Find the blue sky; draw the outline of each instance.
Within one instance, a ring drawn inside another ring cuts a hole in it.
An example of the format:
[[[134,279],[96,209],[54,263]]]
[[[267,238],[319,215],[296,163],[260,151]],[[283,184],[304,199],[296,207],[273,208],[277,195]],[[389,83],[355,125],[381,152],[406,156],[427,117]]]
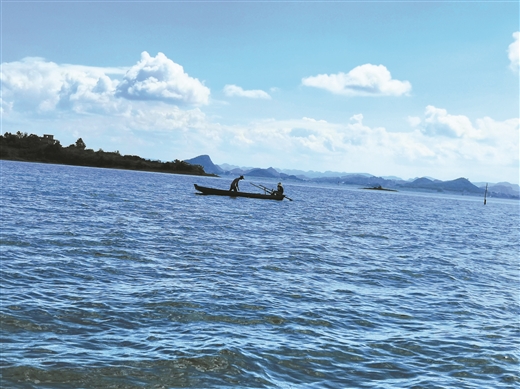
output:
[[[152,2],[98,1],[82,2],[2,1],[2,71],[2,132],[52,133],[65,147],[81,136],[87,147],[163,160],[186,159],[207,153],[215,163],[254,167],[366,173],[407,178],[426,176],[447,180],[465,176],[474,182],[519,182],[519,3],[515,1],[497,2],[248,2]]]

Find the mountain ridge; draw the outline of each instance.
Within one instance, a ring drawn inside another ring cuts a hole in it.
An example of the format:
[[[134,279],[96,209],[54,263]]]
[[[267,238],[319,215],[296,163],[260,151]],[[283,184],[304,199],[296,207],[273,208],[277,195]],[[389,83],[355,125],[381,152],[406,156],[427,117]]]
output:
[[[240,175],[279,180],[291,180],[299,182],[310,182],[339,185],[354,185],[368,187],[381,187],[398,190],[458,193],[466,195],[480,195],[484,196],[486,183],[471,183],[469,179],[461,177],[451,180],[444,181],[429,177],[417,177],[408,181],[395,176],[378,177],[368,173],[322,172],[311,171],[307,172],[295,169],[257,168],[242,168],[238,166],[227,164],[217,165],[213,163],[208,155],[202,155],[185,161],[187,163],[201,165],[206,172],[222,176],[235,175]],[[487,183],[488,187],[487,197],[520,199],[520,185],[505,182],[498,183]]]

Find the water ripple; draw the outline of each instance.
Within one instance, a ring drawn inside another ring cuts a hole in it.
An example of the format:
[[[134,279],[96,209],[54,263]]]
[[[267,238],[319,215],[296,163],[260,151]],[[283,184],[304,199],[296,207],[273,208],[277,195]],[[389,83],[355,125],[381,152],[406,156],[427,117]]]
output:
[[[221,179],[2,161],[1,298],[0,322],[2,347],[0,370],[3,388],[139,388],[206,387],[435,388],[519,388],[520,305],[518,300],[519,202],[492,200],[483,208],[480,199],[404,193],[380,193],[340,187],[323,188],[285,184],[294,202],[195,196],[192,184],[227,187],[227,180]]]

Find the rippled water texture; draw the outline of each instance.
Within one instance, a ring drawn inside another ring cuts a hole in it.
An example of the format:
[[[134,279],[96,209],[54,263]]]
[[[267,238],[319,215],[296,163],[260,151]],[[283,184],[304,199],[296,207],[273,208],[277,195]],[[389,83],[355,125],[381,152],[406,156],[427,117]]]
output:
[[[485,207],[481,198],[369,191],[342,187],[318,187],[286,183],[286,192],[294,201],[276,201],[196,195],[192,184],[228,188],[230,179],[224,179],[1,161],[1,383],[4,388],[143,388],[208,387],[293,388],[298,387],[349,388],[519,388],[519,202],[490,199]],[[255,190],[245,179],[241,189]]]

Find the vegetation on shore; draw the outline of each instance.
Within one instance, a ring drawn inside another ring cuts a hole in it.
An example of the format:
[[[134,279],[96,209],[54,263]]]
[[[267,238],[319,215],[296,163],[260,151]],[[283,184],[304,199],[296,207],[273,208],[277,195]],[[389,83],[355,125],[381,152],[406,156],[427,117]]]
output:
[[[84,142],[80,137],[74,144],[64,147],[51,135],[38,136],[33,134],[21,133],[19,130],[16,134],[6,133],[0,136],[0,159],[20,161],[50,163],[94,167],[149,171],[179,174],[202,175],[208,175],[200,165],[194,165],[176,159],[171,162],[152,161],[133,155],[121,155],[119,151],[111,152],[106,152],[101,149],[97,151],[87,148]]]

